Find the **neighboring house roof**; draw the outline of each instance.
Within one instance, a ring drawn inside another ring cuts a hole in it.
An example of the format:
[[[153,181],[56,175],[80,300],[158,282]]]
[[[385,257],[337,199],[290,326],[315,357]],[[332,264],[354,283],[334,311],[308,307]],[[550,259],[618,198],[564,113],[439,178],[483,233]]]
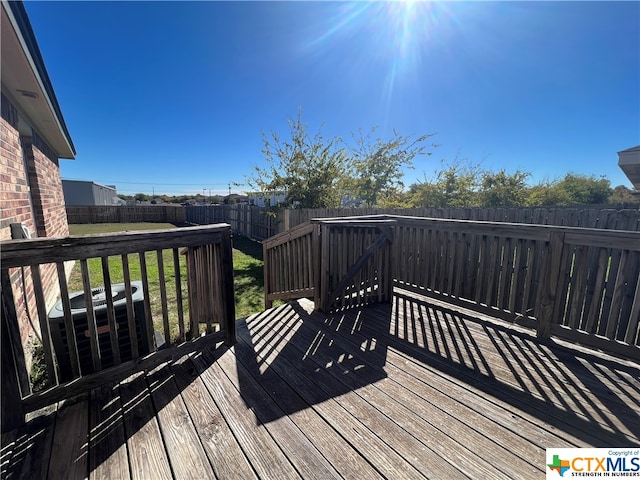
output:
[[[65,122],[26,11],[22,2],[2,0],[1,37],[1,79],[3,91],[15,104],[23,115],[60,158],[74,159],[76,152]]]
[[[80,180],[62,179],[62,181],[63,185],[69,183],[73,183],[89,185],[94,185],[99,187],[108,189],[112,190],[116,193],[116,187],[111,185],[104,185],[88,180]]]
[[[633,147],[623,150],[617,153],[634,152],[640,152],[640,145]]]
[[[636,190],[640,190],[640,145],[617,152],[619,159],[618,164],[633,185]]]

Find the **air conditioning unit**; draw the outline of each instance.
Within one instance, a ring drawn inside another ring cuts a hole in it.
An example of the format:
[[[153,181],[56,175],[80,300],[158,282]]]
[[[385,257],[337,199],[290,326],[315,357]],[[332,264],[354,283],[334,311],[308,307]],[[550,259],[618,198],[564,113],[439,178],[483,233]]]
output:
[[[111,294],[113,301],[115,320],[118,336],[118,343],[122,362],[132,359],[131,337],[127,315],[127,304],[124,284],[116,284],[111,286],[111,292],[107,292],[104,287],[93,289],[91,293],[101,355],[101,363],[103,368],[115,365],[108,323],[106,295]],[[94,372],[91,350],[85,295],[83,291],[70,294],[71,310],[79,359],[80,372],[83,376]],[[59,368],[60,381],[67,381],[73,379],[62,301],[58,301],[54,306],[48,316],[52,340]],[[148,339],[150,335],[146,328],[142,282],[134,280],[131,285],[134,315],[139,355],[143,356],[149,353]]]

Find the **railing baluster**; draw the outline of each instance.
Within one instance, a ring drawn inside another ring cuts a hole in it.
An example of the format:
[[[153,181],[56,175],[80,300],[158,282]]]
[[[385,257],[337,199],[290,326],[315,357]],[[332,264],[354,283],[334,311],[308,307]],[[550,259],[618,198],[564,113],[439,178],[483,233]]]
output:
[[[61,302],[63,308],[64,322],[71,368],[73,378],[80,377],[79,356],[77,345],[76,333],[72,316],[65,266],[63,262],[57,262],[56,266],[58,277],[58,282],[60,289]]]
[[[171,344],[171,335],[169,325],[169,318],[167,302],[167,294],[166,290],[163,251],[161,250],[156,250],[157,261],[158,265],[158,272],[162,312],[162,316],[165,339],[165,344],[169,347]]]
[[[111,279],[108,261],[108,257],[101,257],[102,268],[103,274],[107,312],[107,316],[109,331],[111,345],[114,361],[114,365],[119,365],[121,361],[120,349],[118,340],[119,336],[117,331],[118,327],[116,320],[112,293]]]
[[[147,338],[147,346],[149,351],[152,352],[155,350],[153,317],[152,316],[150,301],[150,293],[147,270],[146,256],[145,252],[141,252],[138,254],[139,258],[144,296],[145,326],[146,324]]]
[[[132,358],[135,359],[139,358],[140,354],[136,320],[133,305],[132,290],[128,255],[124,253],[121,257],[125,289],[127,319],[128,323],[132,354]]]
[[[184,342],[185,338],[185,334],[183,306],[183,301],[181,281],[180,259],[179,261],[180,254],[178,249],[174,247],[173,251],[174,273],[175,277],[176,299],[177,313],[179,336],[178,343]]]
[[[102,367],[101,356],[96,325],[95,313],[93,307],[93,301],[92,290],[87,262],[87,259],[81,259],[80,261],[83,286],[85,298],[85,303],[87,314],[88,333],[90,342],[93,370],[95,372],[101,371]]]
[[[188,267],[189,293],[190,328],[190,334],[192,340],[198,337],[198,327],[199,301],[200,303],[199,293],[197,285],[199,280],[196,267],[197,263],[196,260],[196,256],[198,253],[198,248],[189,248],[187,254]]]

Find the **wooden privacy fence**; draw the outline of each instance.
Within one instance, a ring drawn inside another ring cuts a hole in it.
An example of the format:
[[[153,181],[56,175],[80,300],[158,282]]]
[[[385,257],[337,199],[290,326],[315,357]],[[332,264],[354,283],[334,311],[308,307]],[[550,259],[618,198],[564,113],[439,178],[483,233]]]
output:
[[[610,229],[640,231],[640,208],[619,208],[583,206],[585,207],[524,207],[502,208],[470,207],[391,209],[367,208],[313,209],[289,209],[279,212],[278,217],[279,233],[316,218],[331,218],[378,215],[394,215],[449,219],[499,222],[582,227],[587,228]]]
[[[264,244],[265,276],[265,299],[313,297],[317,308],[326,310],[337,309],[390,299],[390,285],[441,299],[535,328],[542,339],[553,335],[631,357],[640,359],[640,232],[505,223],[392,216],[366,217],[317,220],[270,239]]]
[[[66,206],[68,224],[119,223],[155,222],[164,223],[186,223],[186,214],[185,207],[178,205],[141,205],[137,206]]]
[[[264,240],[274,235],[277,231],[277,220],[274,216],[270,214],[269,210],[261,207],[245,204],[234,204],[230,205],[186,206],[186,221],[190,223],[202,225],[222,222],[230,224],[233,232],[258,240]]]
[[[160,363],[223,341],[229,344],[235,343],[235,317],[231,233],[228,224],[176,229],[3,242],[1,250],[3,361],[2,368],[3,422],[56,401],[81,393],[100,384],[115,380],[142,368],[151,368]],[[23,269],[32,282],[47,371],[52,387],[42,392],[32,392],[21,343],[13,291],[10,281],[10,269]],[[42,276],[44,270],[56,272],[61,298],[57,306],[48,312],[45,305]],[[83,288],[81,292],[70,294],[65,273],[65,262],[76,261]],[[157,276],[151,275],[149,265],[157,266]],[[4,411],[5,405],[13,405],[11,412]],[[164,335],[164,345],[161,341],[157,331]]]

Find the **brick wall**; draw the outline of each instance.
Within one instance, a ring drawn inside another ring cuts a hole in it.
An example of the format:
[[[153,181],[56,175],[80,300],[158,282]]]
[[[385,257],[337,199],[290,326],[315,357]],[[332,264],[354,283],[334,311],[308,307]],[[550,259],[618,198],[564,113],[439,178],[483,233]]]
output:
[[[68,236],[69,233],[61,178],[57,159],[35,132],[32,137],[22,137],[22,145],[25,152],[26,162],[31,185],[31,192],[34,209],[36,229],[39,237],[45,237]]]
[[[43,237],[68,236],[68,230],[62,185],[57,157],[35,131],[28,135],[21,135],[18,129],[18,112],[3,94],[0,139],[0,209],[2,213],[0,221],[0,241],[11,239],[10,223],[24,222],[33,236]],[[27,353],[34,335],[39,336],[39,323],[30,268],[19,269],[10,269],[9,274],[12,286],[17,316],[23,344]],[[58,278],[55,264],[41,266],[41,274],[48,309],[53,305],[59,292]]]

